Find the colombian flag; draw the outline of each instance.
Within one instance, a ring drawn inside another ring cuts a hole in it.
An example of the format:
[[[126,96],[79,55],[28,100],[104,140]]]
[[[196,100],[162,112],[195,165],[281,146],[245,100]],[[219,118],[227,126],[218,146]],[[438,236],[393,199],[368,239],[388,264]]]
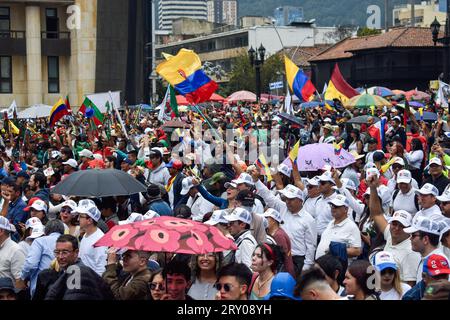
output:
[[[56,104],[53,107],[50,113],[50,126],[54,126],[54,124],[58,121],[64,116],[69,114],[68,109],[66,105],[62,99],[60,98]]]
[[[331,100],[336,99],[340,100],[343,105],[351,98],[359,94],[357,91],[346,82],[341,73],[337,63],[336,63],[330,80],[327,89],[325,93],[325,100]]]
[[[157,73],[167,81],[182,95],[191,103],[195,104],[203,102],[208,100],[218,87],[217,83],[210,79],[203,71],[200,58],[192,50],[182,49],[176,54],[178,55],[165,57],[167,60],[159,64],[156,69]]]
[[[263,169],[264,172],[267,177],[268,182],[272,181],[273,179],[271,175],[270,169],[267,162],[265,157],[264,154],[261,154],[255,163],[259,168]]]
[[[309,101],[311,96],[313,95],[316,90],[315,86],[313,84],[306,74],[301,71],[290,59],[284,56],[285,63],[286,77],[290,88],[298,98],[302,98],[305,101]]]

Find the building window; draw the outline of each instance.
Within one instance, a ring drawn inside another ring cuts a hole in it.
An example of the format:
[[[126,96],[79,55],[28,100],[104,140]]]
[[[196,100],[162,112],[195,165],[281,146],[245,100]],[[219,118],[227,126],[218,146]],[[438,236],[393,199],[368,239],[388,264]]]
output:
[[[46,11],[46,26],[47,38],[52,39],[57,39],[58,37],[59,26],[59,22],[57,14],[57,9],[55,8],[47,8]]]
[[[0,7],[0,38],[9,38],[10,36],[10,9],[7,7]]]
[[[58,93],[60,92],[59,85],[59,58],[57,57],[50,57],[49,55],[48,60],[48,92],[51,93]]]
[[[6,94],[8,93],[12,93],[12,66],[11,57],[4,56],[0,56],[0,93]]]

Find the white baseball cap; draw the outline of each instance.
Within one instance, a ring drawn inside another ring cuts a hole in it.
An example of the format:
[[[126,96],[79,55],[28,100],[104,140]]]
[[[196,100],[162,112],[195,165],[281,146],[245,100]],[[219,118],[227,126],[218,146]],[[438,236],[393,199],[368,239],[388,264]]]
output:
[[[440,237],[442,240],[443,235],[450,230],[450,218],[443,218],[443,219],[439,221],[440,233]]]
[[[435,164],[441,166],[442,166],[442,162],[440,158],[436,157],[435,157],[429,160],[429,166],[433,164]]]
[[[282,190],[278,192],[287,198],[292,199],[297,198],[302,200],[303,202],[304,200],[304,194],[302,190],[295,186],[291,184],[289,184]]]
[[[416,190],[415,193],[417,194],[430,195],[430,194],[436,197],[439,195],[439,192],[437,188],[433,185],[429,183],[425,183],[420,190]]]
[[[438,221],[434,221],[426,217],[420,216],[411,227],[403,229],[405,233],[409,233],[411,234],[415,232],[420,231],[437,235],[440,235],[440,226]]]
[[[236,180],[232,180],[231,182],[226,182],[224,185],[225,188],[227,189],[231,187],[233,188],[237,188],[237,185]]]
[[[16,229],[14,225],[10,223],[8,219],[2,216],[0,216],[0,229],[2,229],[11,232],[16,232]]]
[[[241,173],[238,178],[239,179],[234,180],[237,185],[244,183],[252,185],[256,184],[253,181],[252,177],[247,173]]]
[[[126,220],[119,221],[118,224],[121,225],[129,224],[135,222],[141,221],[145,219],[144,218],[142,214],[134,212],[132,212],[128,217]]]
[[[148,210],[143,216],[143,220],[146,220],[158,217],[160,217],[160,215],[156,212],[152,210]]]
[[[229,221],[224,217],[227,215],[227,211],[225,210],[215,210],[208,221],[205,222],[205,224],[210,225],[216,225],[220,223],[224,224],[228,224]]]
[[[36,225],[36,226],[32,228],[32,231],[30,235],[25,239],[35,239],[45,235],[45,226],[41,224],[42,225]]]
[[[61,152],[56,150],[53,150],[51,153],[51,158],[54,159],[55,159],[61,156]]]
[[[316,176],[311,179],[306,179],[307,184],[310,185],[315,186],[319,186],[320,182],[319,184],[320,181],[318,176]]]
[[[348,207],[349,205],[347,198],[344,195],[338,194],[333,199],[329,201],[329,203],[339,207],[343,206]]]
[[[404,210],[397,210],[397,212],[396,210],[391,218],[390,217],[389,223],[392,223],[393,221],[397,221],[402,224],[405,228],[411,226],[412,218],[411,214],[408,212]]]
[[[242,222],[250,225],[252,221],[252,217],[250,213],[250,212],[245,209],[241,208],[235,208],[229,215],[225,215],[225,219],[229,222],[237,221],[241,221]]]
[[[89,150],[88,149],[84,149],[82,150],[78,153],[80,157],[84,157],[91,158],[93,157],[93,153]]]
[[[278,169],[278,172],[280,172],[286,176],[289,177],[291,176],[292,169],[288,167],[288,166],[282,163],[282,164],[279,165],[277,169]]]
[[[182,190],[180,192],[181,195],[185,195],[189,192],[192,187],[194,187],[193,180],[193,178],[191,177],[187,177],[182,180]]]
[[[65,200],[67,201],[63,202],[61,208],[66,207],[72,208],[71,209],[72,211],[76,210],[77,206],[76,202],[72,200]]]
[[[72,167],[73,168],[77,168],[78,166],[78,164],[76,160],[74,159],[69,159],[65,162],[63,162],[63,165],[68,165]]]
[[[398,266],[393,256],[390,252],[386,251],[381,251],[377,253],[376,253],[373,258],[372,263],[376,269],[380,272],[384,270],[384,269],[391,268],[397,271],[398,267]]]
[[[271,217],[272,218],[279,223],[282,223],[282,218],[280,212],[272,208],[268,208],[264,213],[263,216],[267,218],[267,217]]]
[[[407,184],[411,183],[412,179],[412,175],[410,171],[408,170],[400,170],[397,175],[397,178],[396,182],[399,183],[407,183]]]
[[[331,172],[327,171],[325,171],[322,175],[318,176],[319,181],[325,182],[329,182],[333,184],[335,184],[335,182],[332,176]]]
[[[437,196],[437,200],[441,201],[442,202],[450,202],[450,189],[446,189],[448,190],[445,190],[441,196]]]
[[[46,203],[42,200],[38,199],[36,199],[29,208],[31,209],[31,208],[36,210],[38,211],[42,211],[47,212],[48,207]]]
[[[76,212],[80,213],[81,214],[86,214],[95,221],[99,221],[101,216],[101,213],[95,204],[93,205],[90,203],[82,203],[83,199],[79,204],[76,210]]]
[[[394,160],[393,164],[398,164],[402,166],[405,166],[405,164],[404,160],[400,157],[395,157]]]
[[[379,170],[376,168],[368,168],[366,171],[366,178],[373,176],[375,176],[379,177],[380,175]]]
[[[25,224],[26,229],[38,227],[37,226],[43,225],[40,219],[36,217],[32,217],[28,219]]]

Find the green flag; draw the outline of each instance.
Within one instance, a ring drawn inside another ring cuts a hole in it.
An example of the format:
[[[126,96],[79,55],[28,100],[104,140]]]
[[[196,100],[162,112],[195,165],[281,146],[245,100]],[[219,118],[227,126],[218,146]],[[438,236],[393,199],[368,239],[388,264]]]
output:
[[[102,124],[104,120],[104,116],[97,107],[90,99],[86,97],[81,107],[80,108],[80,113],[81,111],[84,115],[85,113],[87,108],[91,108],[94,110],[94,114],[93,119],[96,126],[97,124],[97,126]]]
[[[173,87],[169,85],[170,95],[170,106],[172,110],[175,115],[175,117],[179,117],[178,110],[178,105],[177,103],[175,91]]]

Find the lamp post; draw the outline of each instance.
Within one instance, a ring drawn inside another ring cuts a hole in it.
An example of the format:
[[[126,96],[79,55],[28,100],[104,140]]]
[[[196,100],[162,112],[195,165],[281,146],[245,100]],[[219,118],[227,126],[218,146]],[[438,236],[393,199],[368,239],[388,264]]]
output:
[[[435,47],[438,42],[444,44],[444,58],[443,65],[444,69],[443,72],[442,81],[449,83],[449,61],[450,54],[449,56],[450,40],[450,22],[449,24],[450,16],[450,1],[447,1],[446,14],[446,21],[444,37],[438,39],[440,28],[441,26],[436,17],[430,26],[433,40]]]
[[[258,104],[260,102],[261,92],[261,66],[262,66],[264,62],[265,54],[266,50],[262,44],[261,44],[259,48],[255,51],[252,46],[248,51],[249,60],[252,67],[255,67],[256,81],[256,94]]]

